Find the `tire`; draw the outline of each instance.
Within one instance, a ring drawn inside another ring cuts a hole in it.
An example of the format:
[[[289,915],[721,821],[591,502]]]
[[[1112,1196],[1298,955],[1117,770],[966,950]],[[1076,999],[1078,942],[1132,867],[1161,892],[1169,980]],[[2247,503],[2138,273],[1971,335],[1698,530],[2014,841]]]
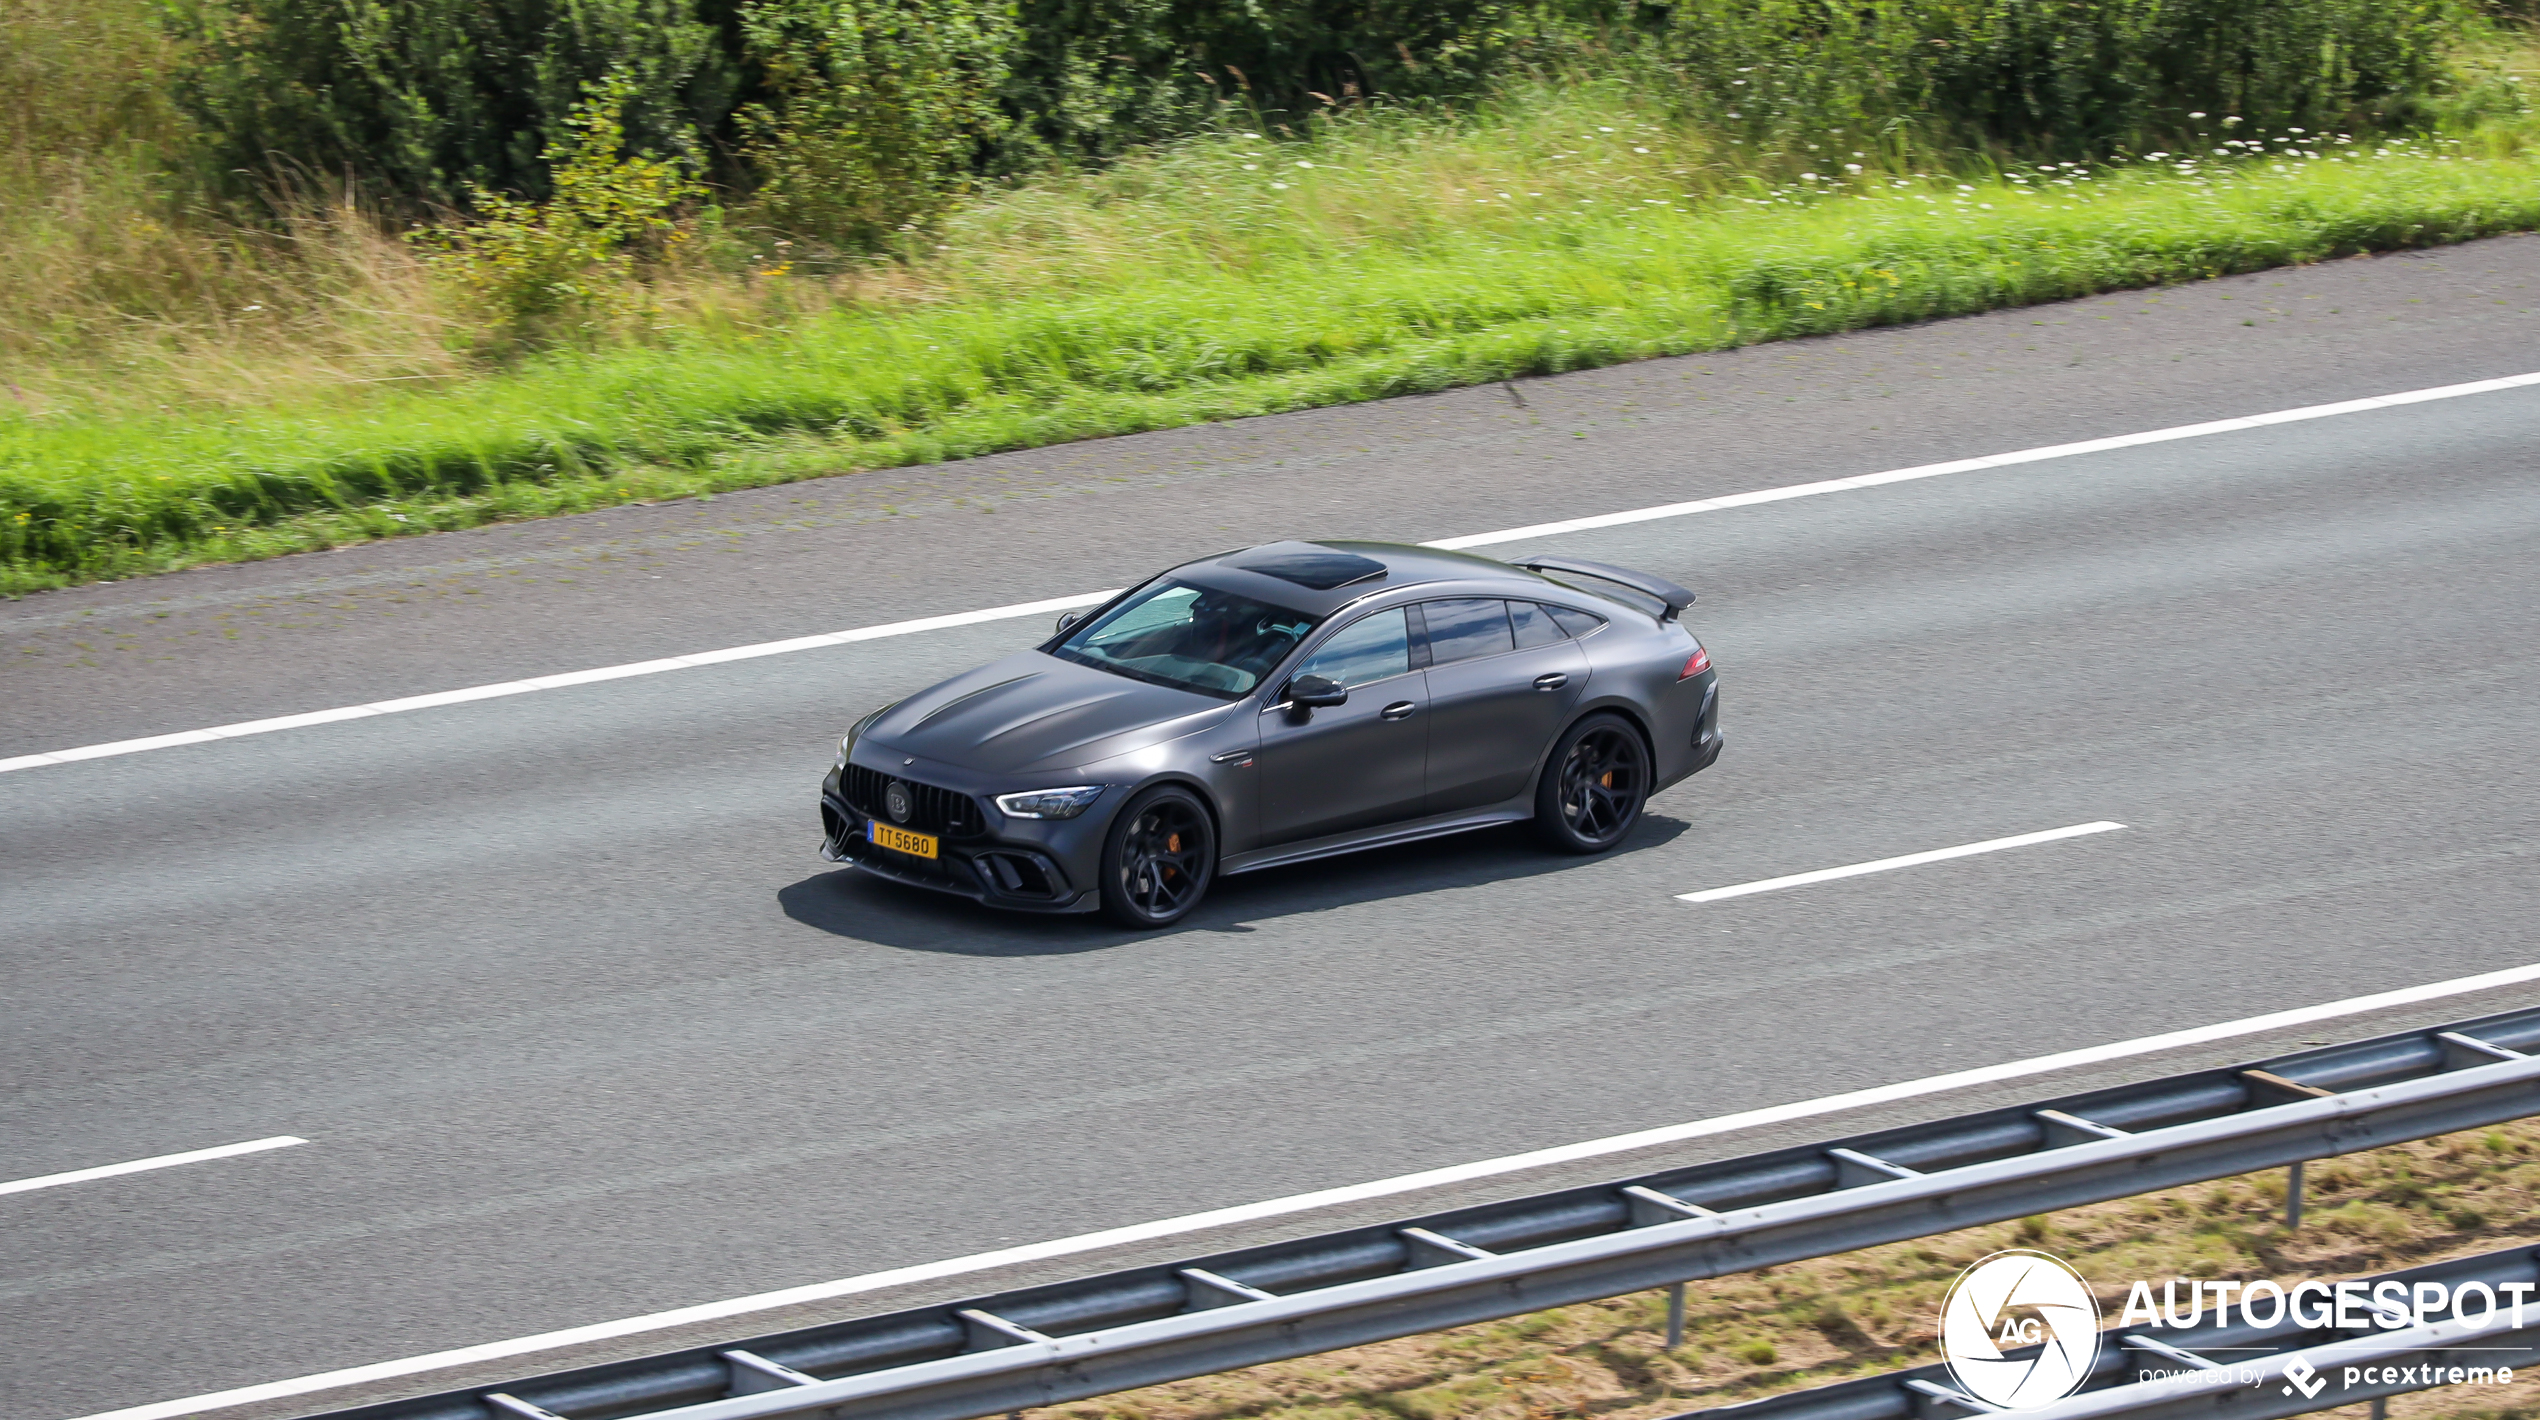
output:
[[[1176,923],[1197,905],[1213,881],[1217,858],[1213,821],[1205,804],[1190,789],[1163,784],[1138,795],[1117,815],[1106,837],[1101,862],[1101,901],[1104,912],[1115,924],[1134,929],[1157,929]]]
[[[1557,740],[1544,768],[1536,794],[1534,827],[1545,845],[1557,851],[1584,855],[1606,852],[1621,843],[1637,825],[1652,782],[1650,749],[1635,726],[1619,715],[1599,712],[1580,719]]]

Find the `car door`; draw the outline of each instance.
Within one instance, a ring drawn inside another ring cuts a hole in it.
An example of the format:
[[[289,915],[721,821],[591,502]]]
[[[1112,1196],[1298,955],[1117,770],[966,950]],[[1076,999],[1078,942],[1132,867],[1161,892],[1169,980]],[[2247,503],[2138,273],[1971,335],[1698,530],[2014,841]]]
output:
[[[1481,808],[1514,797],[1531,786],[1538,759],[1585,690],[1589,667],[1582,648],[1537,604],[1489,598],[1463,598],[1419,603],[1429,660],[1427,675],[1431,705],[1425,814]]]
[[[1416,816],[1422,811],[1428,730],[1428,696],[1421,672],[1412,666],[1408,622],[1402,608],[1374,611],[1338,629],[1289,673],[1289,680],[1308,674],[1325,676],[1350,691],[1346,704],[1299,713],[1277,703],[1261,712],[1259,762],[1261,844],[1266,846],[1307,840]]]

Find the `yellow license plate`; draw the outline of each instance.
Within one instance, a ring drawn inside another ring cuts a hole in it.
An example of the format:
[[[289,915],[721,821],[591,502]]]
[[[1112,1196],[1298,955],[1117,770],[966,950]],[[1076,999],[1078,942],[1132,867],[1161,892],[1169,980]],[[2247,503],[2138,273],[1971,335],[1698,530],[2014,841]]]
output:
[[[938,838],[904,830],[877,821],[869,821],[869,836],[878,846],[927,859],[938,859]]]

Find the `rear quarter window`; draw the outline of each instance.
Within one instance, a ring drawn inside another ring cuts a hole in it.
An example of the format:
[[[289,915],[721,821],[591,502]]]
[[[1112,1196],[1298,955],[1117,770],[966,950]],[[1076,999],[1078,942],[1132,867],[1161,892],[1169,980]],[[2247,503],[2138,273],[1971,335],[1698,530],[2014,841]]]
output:
[[[1563,630],[1573,637],[1584,637],[1605,625],[1606,619],[1587,612],[1564,607],[1546,606],[1545,610]]]
[[[1553,617],[1551,610],[1534,603],[1513,600],[1507,603],[1517,647],[1521,649],[1553,644],[1564,640],[1568,634]]]

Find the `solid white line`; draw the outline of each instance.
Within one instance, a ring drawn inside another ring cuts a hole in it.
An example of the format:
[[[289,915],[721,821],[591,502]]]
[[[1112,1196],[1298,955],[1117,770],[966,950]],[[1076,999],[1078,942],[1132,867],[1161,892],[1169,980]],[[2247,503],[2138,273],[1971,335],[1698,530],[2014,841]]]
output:
[[[236,1156],[308,1143],[305,1139],[293,1136],[277,1136],[269,1138],[5,1182],[0,1182],[0,1195],[19,1193]]]
[[[1678,899],[1689,903],[1709,902],[2027,846],[2121,829],[2127,826],[2111,821],[2100,821],[1916,853],[1840,867],[1817,870],[1678,895]]]
[[[724,649],[642,662],[478,686],[410,697],[4,759],[0,759],[0,772],[141,752],[379,715],[413,711],[557,688],[918,633],[1068,609],[1107,600],[1119,592],[1115,589]]]
[[[0,759],[0,773],[264,733],[339,720],[422,709],[631,676],[637,676],[1059,611],[1102,601],[1118,594],[1114,589],[745,646],[150,737]],[[2540,372],[2519,375],[1914,467],[1437,540],[1425,546],[1460,549],[1683,516],[2165,442],[2539,385]]]
[[[2083,455],[2485,393],[2540,384],[2540,372],[2098,439],[1743,493],[1440,540],[1426,545],[1449,549],[1463,549],[1880,486],[1960,473]]]
[[[169,1420],[207,1410],[289,1397],[947,1278],[1309,1211],[2012,1080],[2540,980],[2540,963],[2130,1040],[2089,1047],[1348,1186],[639,1316],[84,1416],[78,1420]]]

